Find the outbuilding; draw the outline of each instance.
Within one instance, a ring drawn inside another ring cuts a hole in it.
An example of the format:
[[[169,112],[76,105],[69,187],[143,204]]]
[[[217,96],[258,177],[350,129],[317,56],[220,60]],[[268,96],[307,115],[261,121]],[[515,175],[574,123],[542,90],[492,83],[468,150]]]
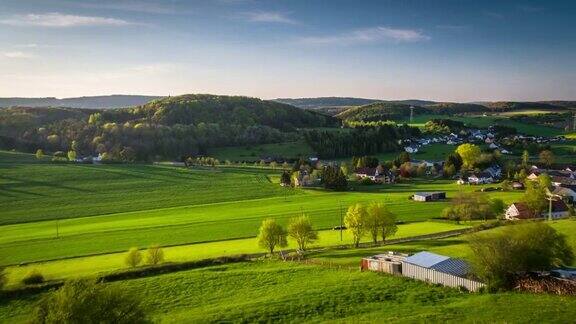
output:
[[[431,201],[435,201],[439,200],[446,199],[446,193],[444,192],[418,192],[413,195],[413,200],[416,201],[426,202]]]

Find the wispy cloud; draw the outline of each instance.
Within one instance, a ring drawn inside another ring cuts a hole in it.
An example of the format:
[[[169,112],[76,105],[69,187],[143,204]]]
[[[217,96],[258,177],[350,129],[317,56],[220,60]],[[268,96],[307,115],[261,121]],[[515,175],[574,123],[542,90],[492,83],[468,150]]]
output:
[[[311,37],[306,37],[300,38],[300,41],[307,44],[324,45],[322,44],[331,45],[343,45],[366,44],[388,41],[399,42],[417,42],[429,40],[431,38],[419,30],[409,29],[403,29],[378,26],[380,27],[376,27],[356,30],[351,32],[334,35]]]
[[[57,13],[47,13],[45,14],[35,14],[15,15],[8,18],[0,19],[0,24],[15,26],[32,26],[47,27],[60,28],[84,26],[123,26],[132,25],[136,24],[125,20],[107,17],[73,15]]]
[[[88,1],[83,2],[75,1],[71,3],[82,8],[127,11],[160,14],[172,14],[180,12],[173,7],[161,2],[144,0],[131,0],[129,1],[120,1],[106,2],[98,1],[94,2]]]
[[[279,12],[265,11],[256,11],[254,12],[247,12],[242,15],[245,19],[251,22],[271,23],[294,24],[298,23],[297,21],[289,17],[285,14]]]
[[[9,59],[31,59],[36,57],[36,55],[32,53],[19,51],[10,51],[8,52],[0,52],[0,56]]]

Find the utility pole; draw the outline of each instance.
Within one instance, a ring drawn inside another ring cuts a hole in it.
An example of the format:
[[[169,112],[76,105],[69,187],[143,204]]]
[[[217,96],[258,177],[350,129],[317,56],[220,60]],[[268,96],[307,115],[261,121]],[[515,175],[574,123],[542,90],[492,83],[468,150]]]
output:
[[[340,200],[340,209],[339,207],[340,213],[340,240],[342,243],[343,239],[343,221],[342,204]]]
[[[413,116],[414,106],[410,106],[410,124],[414,123],[413,122]]]

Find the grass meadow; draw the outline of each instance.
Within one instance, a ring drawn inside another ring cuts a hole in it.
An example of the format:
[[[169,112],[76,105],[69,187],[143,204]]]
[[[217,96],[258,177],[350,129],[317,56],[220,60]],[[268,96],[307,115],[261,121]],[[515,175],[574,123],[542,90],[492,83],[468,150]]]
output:
[[[124,251],[133,246],[144,247],[154,244],[166,246],[255,237],[262,219],[273,218],[284,224],[291,218],[302,213],[308,214],[317,229],[329,229],[340,224],[340,217],[351,203],[377,201],[384,202],[403,221],[421,221],[437,217],[448,202],[421,203],[409,201],[408,196],[417,191],[445,190],[450,198],[461,190],[477,190],[479,187],[457,186],[451,181],[416,181],[409,183],[364,187],[363,191],[333,192],[310,189],[286,189],[270,181],[266,173],[281,171],[232,169],[198,170],[159,166],[36,164],[13,164],[0,164],[4,169],[0,176],[2,183],[0,191],[7,193],[0,198],[4,210],[0,217],[0,221],[5,224],[0,227],[0,265],[10,265],[38,261]],[[510,203],[518,199],[522,193],[514,192],[507,193],[497,192],[498,197]]]
[[[141,297],[149,310],[154,321],[170,323],[189,322],[300,322],[304,321],[325,322],[486,322],[496,320],[502,322],[548,322],[552,319],[558,323],[572,322],[576,314],[576,298],[559,296],[513,293],[471,294],[448,288],[429,285],[423,282],[371,272],[358,272],[359,257],[397,248],[393,244],[385,247],[366,249],[329,250],[312,255],[311,261],[306,263],[263,260],[203,268],[149,277],[106,283]],[[0,304],[0,321],[14,323],[26,322],[34,304],[41,295],[26,295]],[[443,245],[445,249],[463,244],[445,240],[420,241],[421,246],[434,251],[434,246]],[[463,250],[459,246],[454,251]]]

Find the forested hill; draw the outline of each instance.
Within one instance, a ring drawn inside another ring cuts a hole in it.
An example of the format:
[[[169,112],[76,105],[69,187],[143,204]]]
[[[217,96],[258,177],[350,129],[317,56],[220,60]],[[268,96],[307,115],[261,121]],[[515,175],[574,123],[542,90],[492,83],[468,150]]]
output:
[[[313,109],[325,107],[338,107],[355,106],[359,106],[381,101],[381,100],[376,99],[354,98],[348,97],[320,97],[316,98],[284,98],[274,99],[274,101],[291,105],[301,108],[308,109]]]
[[[141,118],[165,125],[183,124],[214,123],[240,125],[262,125],[284,130],[292,130],[297,127],[331,127],[338,126],[338,121],[334,118],[312,111],[303,110],[287,104],[247,97],[237,96],[220,96],[200,94],[196,95],[186,95],[175,97],[170,97],[156,100],[141,106],[129,109],[129,113],[135,118]]]
[[[106,96],[94,96],[58,99],[53,97],[41,98],[0,98],[0,107],[58,107],[81,108],[93,109],[116,108],[127,107],[141,105],[162,97],[156,96],[124,95],[110,95]]]
[[[378,102],[395,103],[409,105],[425,106],[426,105],[434,104],[437,102],[431,101],[414,99],[404,100],[386,100],[372,99],[348,97],[319,97],[317,98],[285,98],[273,99],[275,101],[292,105],[300,108],[309,109],[335,109],[343,110],[343,107],[351,107],[367,105]]]
[[[212,147],[274,143],[297,139],[300,135],[296,132],[296,128],[321,127],[332,127],[340,125],[338,119],[312,111],[304,110],[284,104],[252,98],[208,95],[186,95],[159,99],[143,105],[129,108],[100,110],[93,110],[73,108],[31,108],[17,107],[0,109],[0,148],[32,152],[41,149],[48,153],[73,151],[82,156],[103,154],[107,159],[127,161],[138,160],[149,160],[155,158],[174,158],[202,154]]]
[[[350,121],[358,121],[369,122],[391,120],[405,119],[410,116],[411,107],[413,107],[414,114],[425,114],[430,113],[430,110],[422,107],[392,102],[380,102],[372,104],[351,108],[335,116],[343,120]]]
[[[564,105],[553,104],[552,102],[518,102],[503,101],[499,102],[486,102],[480,103],[487,107],[490,111],[495,112],[521,111],[526,110],[549,110],[553,111],[562,110],[566,110],[567,107]],[[569,104],[571,102],[564,102]]]

